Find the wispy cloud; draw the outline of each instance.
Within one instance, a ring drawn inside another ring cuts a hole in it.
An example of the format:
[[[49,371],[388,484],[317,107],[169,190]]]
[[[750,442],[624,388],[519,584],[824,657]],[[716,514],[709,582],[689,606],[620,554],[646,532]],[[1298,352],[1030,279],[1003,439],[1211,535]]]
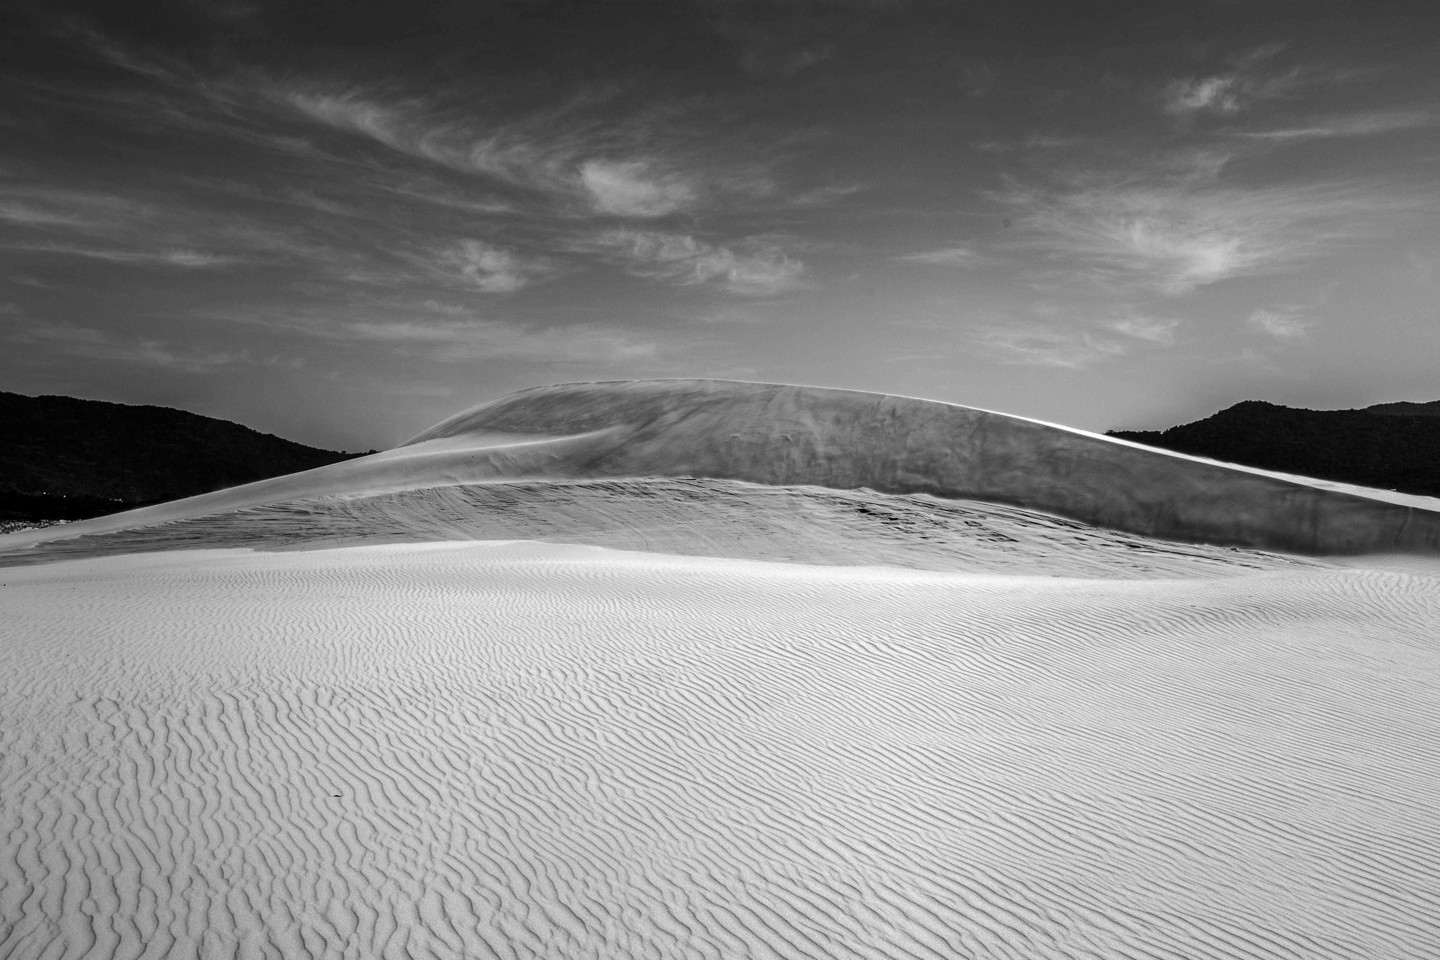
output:
[[[182,0],[187,6],[214,20],[226,25],[231,25],[252,19],[260,12],[260,4],[239,0]]]
[[[1174,81],[1167,88],[1165,98],[1165,108],[1167,112],[1177,114],[1195,113],[1205,111],[1219,113],[1234,113],[1240,109],[1240,78],[1235,75],[1222,75],[1197,79],[1193,78]]]
[[[1109,309],[1070,303],[1039,301],[1030,305],[1029,316],[996,318],[969,327],[964,334],[972,343],[1001,363],[1007,364],[1079,370],[1121,357],[1139,353],[1151,353],[1171,347],[1183,322],[1177,317],[1159,316],[1134,306]]]
[[[86,49],[98,60],[131,74],[151,79],[169,82],[177,79],[176,64],[168,58],[157,56],[152,52],[142,52],[133,45],[119,40],[99,30],[87,19],[74,16],[65,16],[57,19],[52,28],[57,34],[74,42]]]
[[[158,212],[152,203],[136,198],[45,183],[30,171],[24,171],[29,175],[0,182],[0,221],[16,226],[95,234],[130,228],[154,221]]]
[[[763,145],[742,162],[730,162],[683,104],[652,104],[643,108],[619,105],[613,92],[603,90],[516,117],[510,116],[497,104],[469,104],[467,110],[445,105],[439,96],[409,96],[359,88],[333,92],[277,83],[270,91],[271,98],[328,127],[361,135],[403,154],[524,191],[562,206],[607,216],[648,219],[697,210],[727,198],[790,202],[779,190]],[[815,202],[818,193],[794,190],[794,203]]]
[[[696,199],[696,191],[684,178],[677,176],[657,176],[647,163],[639,161],[614,162],[591,159],[580,166],[580,181],[598,212],[628,217],[646,218],[662,216],[688,208]]]
[[[524,259],[510,250],[472,239],[466,239],[440,252],[427,266],[438,275],[458,281],[462,285],[487,293],[501,294],[512,293],[527,286],[536,279],[554,273],[554,269],[548,262],[537,259]]]
[[[1428,250],[1410,249],[1406,254],[1406,260],[1411,270],[1411,276],[1425,287],[1435,287],[1440,276],[1440,248],[1432,248]]]
[[[739,324],[744,325],[766,323],[772,319],[748,306],[727,305],[697,314],[693,319],[697,322],[707,324]]]
[[[1278,340],[1293,340],[1308,336],[1314,325],[1314,320],[1306,316],[1300,307],[1293,306],[1281,306],[1266,308],[1258,308],[1251,312],[1246,321],[1251,328],[1263,334]]]
[[[118,249],[60,244],[0,244],[0,248],[12,250],[68,257],[79,257],[121,264],[165,266],[188,269],[207,269],[233,266],[245,262],[242,258],[191,249],[150,250]]]
[[[396,94],[363,88],[325,90],[275,81],[268,88],[269,95],[308,118],[330,128],[362,135],[396,152],[437,164],[457,172],[486,177],[514,186],[575,199],[586,196],[580,168],[585,161],[586,122],[574,120],[563,107],[519,121],[504,121],[496,117],[486,118],[476,110],[461,112],[445,110],[437,97]]]
[[[532,328],[502,321],[475,319],[452,319],[365,321],[348,324],[345,328],[347,337],[386,344],[394,348],[421,353],[443,362],[468,362],[486,359],[504,358],[550,363],[619,363],[659,359],[662,351],[658,343],[637,338],[628,331],[604,326],[574,325]]]
[[[1427,110],[1393,110],[1351,115],[1322,117],[1307,121],[1303,125],[1255,131],[1242,131],[1238,135],[1245,138],[1278,142],[1301,141],[1330,138],[1380,135],[1404,131],[1430,128],[1440,125],[1440,114]]]
[[[428,109],[427,101],[419,98],[389,102],[366,96],[357,91],[326,92],[276,87],[273,92],[303,115],[330,127],[361,134],[395,150],[449,165],[459,163],[459,155],[451,152],[445,137],[446,126],[422,125],[416,117]]]
[[[1308,81],[1306,72],[1296,68],[1284,71],[1266,71],[1259,66],[1282,51],[1284,44],[1272,44],[1253,49],[1232,60],[1228,70],[1206,76],[1181,78],[1171,81],[1163,90],[1162,101],[1165,112],[1182,118],[1205,113],[1225,115],[1237,113],[1255,103],[1289,95]]]
[[[616,228],[602,233],[579,245],[618,265],[633,275],[683,286],[709,284],[733,293],[751,295],[772,295],[794,287],[804,269],[803,262],[787,255],[776,244],[756,239],[744,240],[734,248],[706,242],[684,234]]]
[[[666,362],[668,352],[660,342],[617,326],[598,323],[534,324],[480,314],[465,305],[432,299],[416,302],[393,299],[355,304],[347,309],[290,310],[278,312],[231,311],[215,315],[217,320],[282,330],[323,341],[370,344],[400,354],[424,357],[439,362],[471,362],[498,359],[540,363],[585,363]]]
[[[762,77],[773,74],[788,79],[829,60],[835,55],[834,46],[822,43],[787,51],[768,50],[763,48],[753,48],[745,51],[742,57],[742,66],[751,76]]]
[[[981,152],[1002,154],[1017,151],[1045,151],[1058,150],[1080,146],[1086,142],[1086,138],[1077,136],[1065,136],[1034,133],[1022,138],[1010,139],[993,139],[977,141],[972,146]]]
[[[435,298],[415,299],[399,294],[359,298],[343,303],[323,301],[311,306],[266,307],[241,305],[210,310],[205,317],[211,324],[244,326],[293,340],[299,338],[348,350],[352,348],[366,355],[394,358],[404,356],[444,363],[475,363],[492,360],[545,364],[643,364],[645,369],[673,371],[685,346],[612,323],[562,321],[550,323],[530,322],[480,311],[464,303]]]
[[[316,217],[267,219],[255,207],[285,200],[277,191],[250,190],[219,197],[223,185],[207,182],[178,184],[173,196],[160,196],[152,189],[118,182],[109,192],[44,182],[43,172],[31,171],[24,183],[0,181],[0,227],[10,227],[0,239],[0,249],[141,266],[156,265],[195,269],[207,269],[254,265],[299,265],[341,275],[352,273],[368,255],[352,241],[343,241],[348,250],[336,246],[334,235],[317,241]],[[295,204],[337,218],[351,218],[350,211],[333,205],[328,210],[317,198],[305,204],[296,196]],[[244,200],[244,211],[235,201]]]
[[[1038,324],[992,324],[976,327],[969,332],[969,337],[974,343],[1004,364],[1072,369],[1082,369],[1129,352],[1129,347],[1119,340],[1083,330],[1079,331]]]
[[[1387,228],[1390,221],[1415,207],[1402,190],[1357,181],[1226,188],[1203,177],[1160,175],[1143,169],[1107,178],[1093,176],[1052,189],[1016,188],[997,198],[1015,209],[1022,232],[1015,244],[1046,252],[1051,270],[1067,271],[1070,282],[1081,281],[1132,293],[1156,292],[1173,296],[1231,278],[1277,271]]]
[[[73,227],[82,226],[85,222],[79,213],[60,211],[15,200],[0,200],[0,221],[14,225],[25,227]]]
[[[1103,324],[1107,329],[1123,336],[1159,345],[1169,345],[1174,343],[1176,331],[1181,322],[1178,318],[1153,316],[1127,310]]]
[[[894,259],[904,262],[913,262],[936,266],[959,267],[963,268],[976,266],[986,262],[987,258],[968,246],[951,246],[898,256]]]
[[[823,17],[797,17],[793,11],[780,8],[768,11],[763,18],[746,17],[741,13],[742,4],[711,4],[707,17],[708,24],[736,44],[740,68],[751,77],[769,79],[788,79],[829,60],[837,53],[833,43],[815,36],[819,29],[823,29]]]
[[[245,351],[230,351],[190,346],[163,339],[150,337],[127,338],[118,334],[87,327],[64,324],[44,325],[36,324],[22,330],[12,338],[32,344],[41,344],[66,355],[98,360],[158,367],[181,372],[198,373],[239,363],[251,362],[251,356]]]

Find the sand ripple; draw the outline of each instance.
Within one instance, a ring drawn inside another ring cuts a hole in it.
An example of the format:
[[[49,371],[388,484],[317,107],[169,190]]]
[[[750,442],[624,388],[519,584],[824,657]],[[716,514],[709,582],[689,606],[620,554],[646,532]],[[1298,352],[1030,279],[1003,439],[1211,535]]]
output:
[[[530,544],[446,544],[270,554],[212,551],[78,561],[0,570],[0,958],[834,957],[1428,958],[1440,955],[1440,602],[1436,579],[1375,571],[1296,569],[1223,579],[1116,582],[828,568],[669,558]]]

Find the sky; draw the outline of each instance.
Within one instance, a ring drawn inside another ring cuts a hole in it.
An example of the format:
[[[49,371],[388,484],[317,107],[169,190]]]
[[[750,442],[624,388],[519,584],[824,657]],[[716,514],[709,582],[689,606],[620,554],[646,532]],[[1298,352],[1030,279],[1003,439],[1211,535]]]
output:
[[[1255,0],[1069,3],[872,0],[471,0],[182,0],[87,3],[7,1],[0,20],[0,390],[176,406],[324,447],[353,450],[390,447],[454,412],[527,386],[576,381],[699,376],[832,386],[927,397],[1095,430],[1169,427],[1249,398],[1323,409],[1440,397],[1440,6],[1426,3]]]

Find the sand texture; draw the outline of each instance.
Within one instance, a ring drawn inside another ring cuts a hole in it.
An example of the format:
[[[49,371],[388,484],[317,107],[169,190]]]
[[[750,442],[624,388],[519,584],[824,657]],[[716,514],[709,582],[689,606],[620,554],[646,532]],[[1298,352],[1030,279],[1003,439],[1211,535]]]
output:
[[[1118,960],[1440,957],[1440,565],[1426,504],[1237,470],[967,408],[806,388],[677,381],[546,388],[466,413],[393,452],[114,517],[0,539],[0,960],[822,958],[1112,958]],[[1053,499],[1114,517],[1108,526],[1065,517]],[[1209,522],[1221,537],[1179,536]]]
[[[269,957],[895,957],[1433,957],[1440,953],[1440,652],[1440,580],[1360,570],[1265,572],[1238,578],[1115,582],[701,560],[537,544],[435,544],[270,553],[211,551],[59,562],[3,570],[0,684],[5,720],[0,748],[0,958]]]

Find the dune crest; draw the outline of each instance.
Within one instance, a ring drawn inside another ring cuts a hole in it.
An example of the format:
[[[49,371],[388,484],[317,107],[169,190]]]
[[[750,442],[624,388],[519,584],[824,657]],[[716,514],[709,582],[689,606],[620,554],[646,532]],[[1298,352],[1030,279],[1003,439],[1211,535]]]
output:
[[[661,380],[563,385],[523,391],[452,417],[408,442],[417,446],[476,433],[585,437],[584,441],[546,450],[546,459],[530,467],[565,476],[699,476],[778,485],[800,484],[993,501],[1051,512],[1103,527],[1170,539],[1284,549],[1323,554],[1393,550],[1440,551],[1440,512],[1379,499],[1358,488],[1316,483],[1150,450],[1086,432],[989,411],[926,400],[837,389],[710,380]]]
[[[642,477],[695,477],[783,486],[801,485],[987,501],[1047,512],[1109,529],[1172,540],[1322,554],[1385,552],[1440,553],[1440,501],[1296,478],[1159,451],[1061,426],[942,402],[826,388],[711,380],[654,380],[565,384],[521,391],[449,418],[393,450],[347,462],[29,536],[31,542],[120,529],[305,498],[362,496],[459,484],[514,480],[564,480]]]

